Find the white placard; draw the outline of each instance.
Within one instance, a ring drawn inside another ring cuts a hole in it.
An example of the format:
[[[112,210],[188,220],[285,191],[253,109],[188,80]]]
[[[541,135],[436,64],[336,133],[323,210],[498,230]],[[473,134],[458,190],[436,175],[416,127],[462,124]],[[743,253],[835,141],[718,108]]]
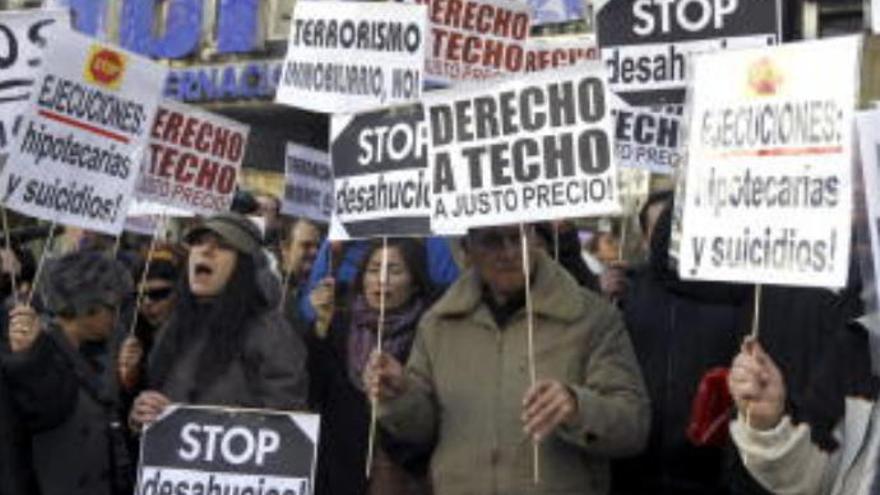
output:
[[[679,270],[681,278],[740,282],[827,287],[840,287],[846,283],[850,251],[851,175],[853,114],[858,92],[860,39],[849,37],[824,41],[787,44],[779,47],[699,56],[695,61],[694,88]],[[815,78],[816,67],[822,67],[823,78]]]
[[[287,143],[285,163],[285,187],[281,212],[287,215],[308,218],[321,223],[329,223],[333,210],[333,174],[330,162],[330,155],[326,152],[293,143]]]
[[[418,100],[422,93],[425,50],[427,44],[426,23],[426,8],[422,5],[369,2],[312,1],[305,0],[295,3],[287,56],[276,96],[276,102],[313,111],[330,113],[357,112],[392,104]]]
[[[524,72],[533,72],[570,66],[599,59],[600,54],[595,35],[590,34],[575,36],[564,36],[541,38],[532,38],[528,40],[527,45],[526,61],[524,65]]]
[[[429,146],[432,171],[432,228],[438,233],[458,233],[470,227],[497,225],[619,213],[620,207],[616,193],[617,171],[612,159],[613,146],[610,101],[601,64],[595,63],[581,67],[533,74],[487,88],[438,92],[427,100],[430,133]]]
[[[37,81],[19,131],[10,150],[9,160],[0,177],[3,204],[22,213],[62,224],[94,230],[114,235],[122,230],[129,201],[132,196],[147,138],[167,71],[164,67],[146,58],[94,40],[78,33],[64,30],[58,32],[56,42],[44,58],[44,71]]]
[[[429,5],[428,16],[430,31],[426,70],[427,76],[433,81],[444,83],[487,80],[508,74],[521,73],[525,67],[527,42],[531,25],[530,7],[523,0],[470,0],[440,1],[416,0]]]
[[[249,133],[249,127],[236,121],[172,100],[165,99],[161,101],[151,128],[149,150],[145,153],[141,173],[136,190],[140,199],[187,211],[208,215],[229,211],[240,175]]]
[[[0,11],[0,77],[0,150],[5,150],[12,140],[15,123],[19,121],[30,100],[34,81],[41,69],[44,50],[50,43],[54,43],[57,31],[69,29],[70,17],[67,11],[61,10]]]

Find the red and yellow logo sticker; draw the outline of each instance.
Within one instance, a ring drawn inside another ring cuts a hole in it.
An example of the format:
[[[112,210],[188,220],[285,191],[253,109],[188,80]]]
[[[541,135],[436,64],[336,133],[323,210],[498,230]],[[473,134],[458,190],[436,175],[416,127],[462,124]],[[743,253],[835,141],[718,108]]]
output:
[[[127,58],[125,54],[119,52],[100,45],[93,45],[90,50],[84,72],[84,77],[87,82],[114,90],[118,89],[122,82],[126,70]]]
[[[760,97],[767,97],[776,95],[780,90],[784,82],[784,78],[781,70],[775,65],[771,59],[766,57],[760,59],[752,64],[749,68],[748,79],[748,85],[752,95]]]

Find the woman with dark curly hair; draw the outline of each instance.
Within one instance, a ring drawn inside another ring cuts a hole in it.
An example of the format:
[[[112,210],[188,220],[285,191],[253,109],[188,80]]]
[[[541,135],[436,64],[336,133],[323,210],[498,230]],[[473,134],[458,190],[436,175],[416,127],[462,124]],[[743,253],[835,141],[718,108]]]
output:
[[[213,216],[187,233],[185,240],[190,247],[187,269],[183,279],[176,308],[149,358],[148,374],[151,389],[139,394],[129,418],[133,428],[151,421],[171,402],[291,410],[305,407],[307,393],[306,356],[304,344],[289,327],[279,310],[281,294],[280,282],[268,269],[267,261],[261,249],[261,237],[255,225],[243,216],[231,213]]]

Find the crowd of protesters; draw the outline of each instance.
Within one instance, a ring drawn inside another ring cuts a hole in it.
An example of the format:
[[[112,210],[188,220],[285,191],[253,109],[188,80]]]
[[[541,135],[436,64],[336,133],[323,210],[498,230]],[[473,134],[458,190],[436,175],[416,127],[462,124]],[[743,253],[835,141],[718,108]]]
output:
[[[863,314],[860,278],[854,262],[849,285],[842,291],[765,286],[759,299],[751,285],[681,281],[669,261],[674,195],[667,191],[652,194],[639,215],[644,256],[624,262],[612,228],[582,229],[574,222],[474,229],[461,239],[443,238],[327,242],[320,224],[280,216],[276,197],[240,195],[233,212],[193,221],[177,242],[142,240],[134,245],[88,236],[68,253],[43,257],[22,238],[0,252],[0,330],[0,495],[119,495],[132,493],[140,434],[169,404],[178,403],[317,412],[322,416],[315,491],[319,495],[611,494],[622,495],[878,494],[880,417],[867,328],[876,318]],[[366,474],[372,403],[377,404],[378,427],[370,474]],[[536,484],[535,444],[541,473]],[[383,352],[376,352],[380,324]]]

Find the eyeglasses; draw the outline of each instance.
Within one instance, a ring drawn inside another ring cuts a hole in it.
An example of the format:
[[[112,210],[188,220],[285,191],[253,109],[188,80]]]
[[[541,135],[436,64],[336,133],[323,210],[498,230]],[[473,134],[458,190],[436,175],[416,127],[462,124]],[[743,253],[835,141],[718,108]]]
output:
[[[157,302],[162,301],[166,299],[174,293],[174,288],[170,287],[160,288],[148,290],[144,291],[143,295],[146,300],[153,302]]]
[[[519,248],[521,242],[521,238],[519,230],[488,230],[471,233],[471,238],[476,246],[485,249],[503,249],[508,245]]]

